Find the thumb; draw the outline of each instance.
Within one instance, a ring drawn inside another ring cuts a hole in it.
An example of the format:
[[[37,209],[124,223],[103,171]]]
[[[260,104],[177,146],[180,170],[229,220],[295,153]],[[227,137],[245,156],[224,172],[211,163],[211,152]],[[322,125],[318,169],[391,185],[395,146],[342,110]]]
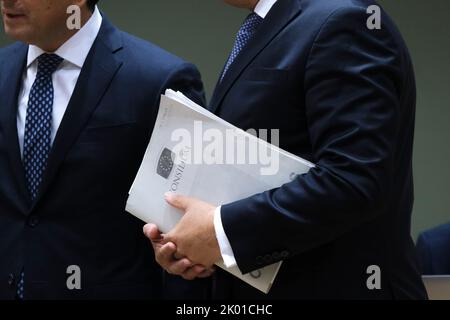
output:
[[[191,201],[192,200],[188,197],[183,195],[179,195],[174,193],[169,192],[164,195],[165,197],[166,202],[170,204],[172,206],[183,211],[186,211]]]

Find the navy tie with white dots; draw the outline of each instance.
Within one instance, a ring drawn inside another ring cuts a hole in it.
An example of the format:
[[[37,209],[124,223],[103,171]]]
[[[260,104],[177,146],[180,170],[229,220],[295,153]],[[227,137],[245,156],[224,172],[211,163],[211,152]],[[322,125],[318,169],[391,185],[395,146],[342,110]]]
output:
[[[264,19],[255,13],[251,13],[244,22],[237,35],[234,46],[223,71],[220,81],[222,81],[225,75],[239,54],[242,50],[247,44],[254,35],[257,30],[263,21]]]
[[[23,161],[27,186],[31,199],[34,201],[37,197],[47,163],[51,147],[52,120],[52,116],[54,97],[54,92],[52,76],[64,59],[57,55],[44,53],[38,59],[38,69],[35,81],[31,89],[29,97],[25,126],[24,142],[23,149]],[[17,290],[17,295],[19,299],[24,299],[24,274],[22,271]]]

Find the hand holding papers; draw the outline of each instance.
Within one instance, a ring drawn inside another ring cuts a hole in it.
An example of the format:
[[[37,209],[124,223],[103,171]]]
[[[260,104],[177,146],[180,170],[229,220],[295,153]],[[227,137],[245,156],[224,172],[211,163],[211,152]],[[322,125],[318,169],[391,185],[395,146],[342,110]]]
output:
[[[173,192],[190,196],[205,200],[216,205],[220,205],[236,201],[270,189],[277,188],[290,181],[298,175],[306,173],[314,165],[231,125],[188,99],[181,94],[169,90],[161,98],[160,108],[152,136],[141,166],[131,189],[126,210],[142,220],[156,224],[162,232],[166,233],[173,229],[182,217],[181,213],[167,204],[164,199],[165,192]],[[271,286],[281,265],[281,262],[243,276],[238,267],[227,269],[222,265],[218,265],[266,294]]]

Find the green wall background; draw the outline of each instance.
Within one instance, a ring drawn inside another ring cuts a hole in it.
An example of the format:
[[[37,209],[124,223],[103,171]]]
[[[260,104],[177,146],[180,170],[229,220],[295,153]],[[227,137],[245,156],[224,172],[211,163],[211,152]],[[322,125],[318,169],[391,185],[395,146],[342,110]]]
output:
[[[450,49],[450,0],[379,0],[381,4],[397,23],[409,46],[416,69],[418,97],[414,163],[415,175],[415,201],[412,230],[414,238],[425,229],[450,221]],[[208,96],[210,96],[225,61],[233,44],[235,35],[247,12],[227,6],[220,0],[129,0],[125,1],[111,0],[100,0],[100,7],[117,26],[126,31],[153,42],[174,53],[196,64],[202,73]],[[10,42],[0,32],[0,47]]]

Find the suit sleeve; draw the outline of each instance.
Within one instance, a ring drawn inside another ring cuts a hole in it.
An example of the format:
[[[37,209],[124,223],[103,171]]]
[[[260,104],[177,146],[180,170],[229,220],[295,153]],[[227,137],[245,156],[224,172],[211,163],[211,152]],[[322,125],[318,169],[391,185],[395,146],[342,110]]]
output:
[[[397,45],[388,29],[370,30],[366,28],[367,13],[361,8],[344,8],[333,13],[326,21],[317,35],[307,60],[304,82],[306,113],[309,133],[316,168],[279,188],[255,195],[246,199],[222,206],[222,220],[225,231],[234,251],[237,263],[242,272],[246,273],[273,263],[302,253],[333,241],[340,236],[377,217],[386,205],[393,177],[393,149],[397,138],[396,129],[399,125],[399,93],[402,76]]]
[[[175,91],[179,91],[183,93],[187,97],[201,106],[205,106],[206,102],[203,83],[202,84],[201,76],[197,68],[192,64],[188,63],[184,63],[172,71],[164,85],[161,91],[162,95],[166,89],[171,89]]]

